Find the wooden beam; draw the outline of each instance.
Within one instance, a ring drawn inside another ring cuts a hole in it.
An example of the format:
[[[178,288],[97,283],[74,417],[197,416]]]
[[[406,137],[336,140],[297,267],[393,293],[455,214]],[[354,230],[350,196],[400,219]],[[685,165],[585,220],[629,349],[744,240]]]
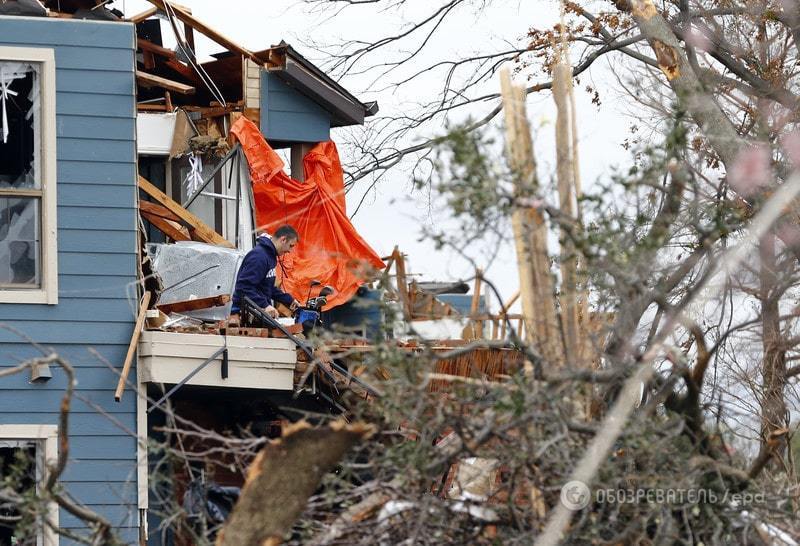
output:
[[[195,87],[147,73],[137,70],[136,73],[136,78],[139,83],[147,87],[152,86],[161,87],[167,90],[186,95],[194,94],[196,90]]]
[[[158,215],[148,213],[142,210],[140,212],[141,216],[155,227],[174,241],[191,241],[192,239],[188,231],[177,223],[171,220],[168,220]]]
[[[405,261],[403,255],[396,246],[393,253],[395,257],[396,279],[398,291],[402,307],[404,319],[409,322],[412,316],[405,266]]]
[[[184,24],[184,33],[186,40],[187,44],[192,52],[196,51],[195,47],[194,32],[192,27],[185,23]]]
[[[169,314],[174,312],[179,313],[196,310],[222,306],[230,301],[230,296],[224,293],[223,295],[213,296],[169,303],[157,305],[157,308],[165,314]]]
[[[550,269],[550,263],[547,248],[547,231],[542,214],[534,207],[517,205],[512,212],[512,221],[520,282],[521,303],[525,320],[526,341],[535,345],[549,366],[557,367],[563,365],[564,347],[557,315],[554,285]],[[506,123],[506,137],[509,160],[515,185],[515,203],[521,203],[538,194],[538,184],[531,132],[525,108],[527,92],[523,86],[513,84],[509,70],[505,69],[500,72],[501,92]],[[533,374],[533,364],[526,360],[525,371],[529,374]]]
[[[506,314],[511,306],[519,299],[520,295],[520,291],[518,290],[502,307],[501,311],[497,314],[502,316],[502,315]]]
[[[229,248],[235,248],[232,244],[208,226],[201,220],[165,194],[143,177],[139,176],[138,180],[139,188],[156,201],[168,209],[177,216],[191,228],[195,233],[200,241]]]
[[[143,58],[143,62],[145,70],[151,70],[155,69],[156,64],[154,55],[152,52],[144,51],[142,52]]]
[[[137,110],[144,112],[150,111],[157,112],[167,112],[167,107],[163,104],[154,104],[145,103],[141,104],[137,104]]]
[[[115,393],[115,400],[120,403],[127,378],[129,374],[133,358],[145,318],[151,297],[150,292],[145,291],[138,312],[137,318],[132,336]]]
[[[482,269],[476,269],[474,284],[474,288],[472,297],[471,302],[470,315],[473,317],[477,317],[480,306],[480,299],[482,287]]]
[[[202,82],[193,70],[186,65],[182,63],[175,59],[169,59],[164,61],[164,65],[170,68],[176,72],[189,80],[193,81],[197,84],[201,84]]]
[[[165,58],[172,59],[176,59],[176,55],[174,51],[163,47],[142,38],[137,38],[137,47],[143,51],[149,52],[160,56]]]
[[[154,15],[158,12],[158,8],[152,7],[142,12],[127,19],[129,21],[137,24],[149,18]]]
[[[180,222],[180,218],[162,205],[148,201],[140,200],[139,205],[140,212],[161,217],[174,222]]]
[[[484,338],[483,321],[476,318],[480,310],[480,300],[482,288],[482,278],[483,272],[480,268],[476,270],[474,286],[474,291],[472,296],[470,312],[470,316],[474,321],[474,329],[473,331],[476,338]]]
[[[183,8],[173,3],[170,3],[176,17],[184,23],[207,37],[213,41],[229,50],[251,59],[260,65],[264,64],[255,53],[241,46],[235,42],[216,31],[197,19]],[[147,0],[152,4],[165,11],[164,1],[160,0]]]

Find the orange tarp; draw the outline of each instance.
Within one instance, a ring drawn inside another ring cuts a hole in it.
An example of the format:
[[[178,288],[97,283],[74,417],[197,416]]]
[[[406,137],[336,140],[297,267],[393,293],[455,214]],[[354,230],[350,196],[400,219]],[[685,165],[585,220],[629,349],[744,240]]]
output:
[[[286,274],[282,280],[282,288],[304,303],[310,280],[315,279],[336,289],[336,293],[328,299],[328,309],[346,302],[354,295],[357,289],[375,269],[383,269],[386,265],[356,231],[346,214],[343,173],[335,143],[328,141],[316,145],[303,159],[305,182],[295,181],[283,171],[284,163],[264,139],[256,125],[245,117],[240,117],[230,130],[240,142],[249,165],[252,180],[258,229],[272,234],[280,225],[289,224],[297,230],[300,240],[295,250],[281,258]]]

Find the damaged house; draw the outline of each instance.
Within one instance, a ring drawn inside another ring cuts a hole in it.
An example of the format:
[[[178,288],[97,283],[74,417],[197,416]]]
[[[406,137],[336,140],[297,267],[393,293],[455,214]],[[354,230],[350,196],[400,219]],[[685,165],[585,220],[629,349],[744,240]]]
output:
[[[302,411],[336,413],[344,410],[335,396],[337,383],[368,398],[376,392],[332,362],[307,374],[309,355],[290,338],[303,329],[286,319],[287,332],[228,320],[235,273],[256,234],[290,222],[306,237],[284,281],[299,300],[312,293],[314,278],[334,286],[323,321],[344,333],[338,349],[366,347],[369,338],[381,335],[380,298],[393,300],[406,324],[456,316],[458,310],[437,298],[442,291],[407,281],[401,252],[381,259],[353,229],[346,215],[338,154],[330,141],[332,128],[358,125],[377,112],[377,103],[359,100],[287,44],[251,52],[194,17],[188,9],[159,0],[148,11],[128,19],[99,0],[20,0],[0,3],[0,234],[0,372],[33,358],[57,354],[73,366],[77,383],[70,410],[68,464],[60,481],[71,498],[110,521],[127,543],[173,544],[158,507],[168,498],[177,502],[205,470],[202,465],[168,469],[166,479],[153,484],[146,442],[164,439],[165,409],[208,429],[273,437]],[[59,409],[69,377],[57,361],[45,359],[25,372],[0,378],[0,469],[20,452],[32,456],[31,479],[42,480],[58,452]],[[463,295],[470,287],[458,285],[452,298],[474,319],[463,337],[505,338],[509,315],[489,315],[478,285],[472,297]],[[85,532],[86,522],[53,505],[49,525],[40,525],[35,544],[72,544],[52,529]],[[199,62],[194,53],[194,34],[203,34],[223,48],[211,61]],[[214,479],[222,485],[241,485],[241,471],[226,460]],[[503,359],[486,358],[481,373],[503,374]],[[378,291],[381,269],[396,287]],[[7,526],[0,539],[19,540]],[[165,47],[166,34],[178,47]]]

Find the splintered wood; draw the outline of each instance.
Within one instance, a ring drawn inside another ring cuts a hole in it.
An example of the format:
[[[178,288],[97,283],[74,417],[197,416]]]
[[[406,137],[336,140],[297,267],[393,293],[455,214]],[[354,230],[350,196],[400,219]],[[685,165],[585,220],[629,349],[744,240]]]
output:
[[[160,206],[145,205],[145,207],[140,206],[140,210],[144,210],[145,216],[152,222],[160,219],[165,222],[152,224],[158,228],[164,230],[167,235],[174,238],[183,235],[182,231],[172,224],[176,223],[171,219],[176,218],[188,226],[188,233],[191,239],[232,249],[234,245],[217,233],[198,218],[169,197],[140,175],[137,180],[139,188],[156,201]],[[171,232],[170,227],[175,228],[174,232]],[[179,238],[175,240],[185,240]]]
[[[265,446],[251,465],[241,495],[226,525],[219,534],[216,542],[216,546],[241,545],[276,545],[281,543],[284,535],[288,532],[305,507],[309,497],[313,494],[325,474],[335,466],[352,446],[376,432],[372,425],[361,423],[346,424],[338,421],[324,427],[314,428],[304,420],[286,428],[281,439],[272,441]]]
[[[525,104],[526,92],[524,87],[513,85],[508,69],[501,70],[501,85],[506,125],[508,153],[515,180],[515,206],[512,219],[520,278],[520,291],[526,326],[526,340],[536,348],[549,365],[562,366],[564,362],[564,348],[559,329],[554,292],[554,283],[552,278],[546,240],[547,232],[543,217],[533,205],[538,187],[530,126],[527,118]]]
[[[581,215],[578,201],[581,192],[580,185],[577,140],[577,129],[572,81],[572,70],[568,61],[566,47],[562,44],[560,48],[560,58],[553,72],[553,97],[557,107],[556,136],[557,179],[559,198],[559,207],[563,219],[560,224],[561,276],[560,307],[565,346],[565,357],[568,363],[581,367],[586,366],[589,355],[588,340],[585,323],[588,319],[587,295],[582,286],[585,281],[583,265],[573,239],[582,229]]]

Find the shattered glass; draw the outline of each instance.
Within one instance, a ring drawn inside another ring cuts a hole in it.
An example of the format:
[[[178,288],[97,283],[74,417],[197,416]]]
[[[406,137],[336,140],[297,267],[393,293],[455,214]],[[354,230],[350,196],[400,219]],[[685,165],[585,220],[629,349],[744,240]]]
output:
[[[40,155],[41,135],[39,129],[40,120],[39,69],[36,63],[5,61],[0,63],[0,189],[40,189]]]
[[[39,220],[40,214],[39,198],[33,197],[0,197],[0,285],[7,287],[32,287],[39,286],[41,273]]]

